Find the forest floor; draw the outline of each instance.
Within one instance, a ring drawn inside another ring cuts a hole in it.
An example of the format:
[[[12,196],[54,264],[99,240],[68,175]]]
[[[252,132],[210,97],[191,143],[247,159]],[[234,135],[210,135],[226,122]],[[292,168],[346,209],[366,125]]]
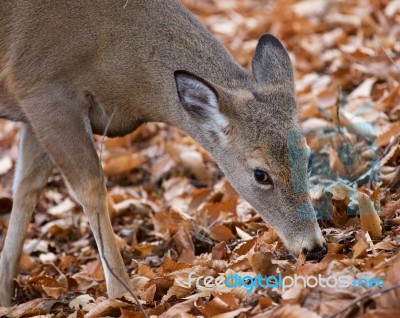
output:
[[[301,127],[314,154],[310,183],[312,201],[321,219],[320,223],[328,245],[328,254],[320,261],[306,261],[304,255],[293,260],[273,229],[264,223],[248,203],[241,199],[206,152],[182,132],[163,124],[149,123],[124,138],[105,139],[102,161],[107,180],[109,209],[117,241],[136,293],[148,316],[169,318],[176,317],[307,317],[400,317],[400,172],[400,0],[376,0],[372,1],[282,0],[182,0],[185,4],[224,44],[241,65],[249,69],[259,35],[271,32],[285,44],[294,65]],[[119,299],[108,301],[102,267],[92,233],[80,206],[70,197],[59,172],[55,170],[38,204],[28,231],[12,308],[0,308],[0,317],[141,317],[137,304],[129,293]],[[252,277],[258,275],[292,277],[296,275],[321,277],[342,276],[356,283],[344,288],[294,286],[285,288],[212,287],[188,285],[189,277],[236,275]],[[0,251],[4,241],[12,204],[11,187],[18,147],[18,124],[0,120]],[[95,142],[99,149],[101,137],[95,136]]]

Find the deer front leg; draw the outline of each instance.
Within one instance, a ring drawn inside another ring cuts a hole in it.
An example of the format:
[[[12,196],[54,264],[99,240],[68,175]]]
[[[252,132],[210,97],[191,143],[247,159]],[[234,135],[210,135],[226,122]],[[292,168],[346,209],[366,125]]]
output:
[[[47,182],[52,166],[51,160],[36,138],[29,125],[25,124],[21,127],[20,136],[20,144],[13,189],[13,205],[9,224],[5,241],[0,260],[0,306],[11,306],[13,291],[13,280],[18,271],[20,257],[23,247],[23,243],[32,213],[37,203],[40,194]]]
[[[128,285],[130,285],[129,278],[116,242],[108,212],[106,198],[106,187],[99,159],[95,150],[90,129],[88,114],[88,106],[84,99],[72,94],[63,94],[64,87],[54,92],[48,92],[23,103],[24,109],[34,131],[43,146],[58,167],[65,178],[73,195],[82,206],[87,216],[96,241],[105,274],[108,296],[115,299],[128,291],[112,274],[106,265],[106,261],[114,273]]]

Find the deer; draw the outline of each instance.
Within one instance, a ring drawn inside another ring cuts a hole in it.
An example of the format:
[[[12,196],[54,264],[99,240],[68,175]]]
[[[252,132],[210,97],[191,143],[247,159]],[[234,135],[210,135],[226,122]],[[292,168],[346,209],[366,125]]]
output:
[[[184,131],[209,153],[240,196],[251,204],[264,221],[275,229],[290,253],[296,257],[302,253],[309,259],[319,259],[327,253],[327,246],[310,199],[307,170],[309,151],[298,121],[293,67],[288,52],[277,38],[269,34],[262,35],[256,47],[250,71],[239,65],[225,48],[187,8],[177,0],[64,1],[60,0],[3,0],[0,7],[0,117],[21,123],[19,149],[13,184],[13,204],[4,245],[0,259],[0,305],[12,305],[13,281],[17,274],[25,235],[40,194],[45,187],[54,166],[60,170],[73,198],[83,207],[98,247],[103,240],[99,255],[104,269],[108,298],[118,298],[127,291],[111,273],[105,261],[122,280],[129,283],[129,277],[116,242],[108,212],[105,179],[92,136],[105,134],[109,137],[123,136],[132,132],[142,123],[162,122]]]

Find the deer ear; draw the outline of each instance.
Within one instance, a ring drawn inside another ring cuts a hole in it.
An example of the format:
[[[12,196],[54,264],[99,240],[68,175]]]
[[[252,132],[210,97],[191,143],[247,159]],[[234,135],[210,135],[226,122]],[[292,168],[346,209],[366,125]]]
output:
[[[257,83],[262,84],[272,84],[277,83],[290,84],[294,87],[294,81],[293,70],[289,55],[279,40],[271,34],[265,34],[260,39],[256,48],[255,54],[252,61],[252,65],[253,73]]]
[[[220,112],[218,102],[218,94],[215,88],[206,81],[195,75],[185,71],[176,71],[174,74],[179,98],[181,103],[184,108],[196,121],[205,125],[210,129],[215,130],[223,130],[228,124],[227,118]]]

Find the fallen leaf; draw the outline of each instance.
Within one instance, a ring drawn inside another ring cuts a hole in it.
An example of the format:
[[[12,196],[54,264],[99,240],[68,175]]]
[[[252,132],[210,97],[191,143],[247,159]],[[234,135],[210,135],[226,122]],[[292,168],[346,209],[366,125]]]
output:
[[[226,226],[222,224],[218,225],[216,225],[211,228],[209,234],[211,238],[216,240],[219,241],[228,241],[234,238],[234,236],[231,230]]]
[[[372,238],[379,238],[382,236],[382,232],[381,221],[377,213],[369,196],[361,192],[358,192],[358,197],[360,213],[360,217],[361,225],[362,229],[366,231],[370,234]]]
[[[356,242],[354,246],[353,247],[353,255],[352,257],[353,259],[363,257],[366,255],[366,250],[368,246],[368,244],[364,236],[359,234],[360,233],[356,233]]]

